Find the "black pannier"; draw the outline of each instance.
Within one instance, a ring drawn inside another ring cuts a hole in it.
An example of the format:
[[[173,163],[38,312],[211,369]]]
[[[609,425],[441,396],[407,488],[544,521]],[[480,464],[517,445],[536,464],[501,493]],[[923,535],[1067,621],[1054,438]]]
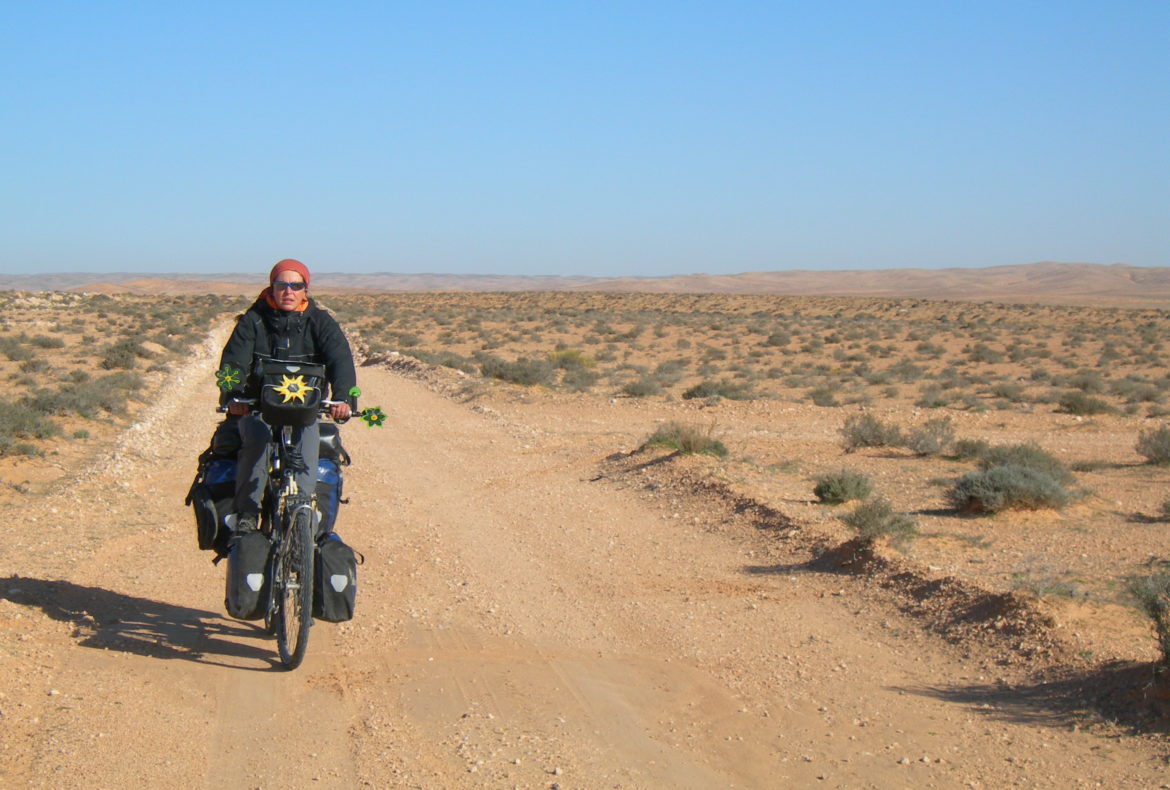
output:
[[[265,422],[273,427],[288,425],[299,427],[310,425],[317,419],[320,405],[325,396],[323,389],[326,385],[325,366],[317,364],[271,360],[263,360],[258,363],[261,384],[260,397],[260,410]]]
[[[317,543],[316,569],[313,602],[313,618],[329,622],[343,622],[352,619],[355,609],[358,554],[335,534],[331,532],[322,536]]]
[[[350,457],[342,445],[339,426],[334,423],[322,422],[319,427],[319,457],[331,460],[342,466],[348,466],[351,462]]]
[[[270,583],[269,574],[269,562],[272,544],[268,536],[256,529],[232,536],[228,553],[228,567],[226,577],[226,609],[232,617],[244,620],[256,620],[264,616],[269,596]]]
[[[199,469],[186,497],[186,504],[193,508],[197,530],[197,543],[201,550],[216,550],[217,554],[224,555],[227,551],[227,541],[231,533],[224,519],[232,512],[236,475],[236,458],[214,455],[206,451],[200,458]]]

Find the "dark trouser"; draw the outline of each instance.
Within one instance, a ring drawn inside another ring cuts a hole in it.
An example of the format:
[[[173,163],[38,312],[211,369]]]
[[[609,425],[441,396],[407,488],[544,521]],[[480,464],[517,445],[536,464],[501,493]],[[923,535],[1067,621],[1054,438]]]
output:
[[[280,440],[280,429],[273,429],[258,416],[244,416],[237,421],[241,445],[237,458],[236,491],[233,505],[235,513],[259,513],[269,470],[268,446],[275,436],[276,442]],[[299,451],[300,463],[296,463],[298,453],[294,452],[291,459],[297,493],[310,497],[315,490],[319,449],[319,426],[314,421],[311,425],[301,428],[292,428],[292,443],[294,448]]]

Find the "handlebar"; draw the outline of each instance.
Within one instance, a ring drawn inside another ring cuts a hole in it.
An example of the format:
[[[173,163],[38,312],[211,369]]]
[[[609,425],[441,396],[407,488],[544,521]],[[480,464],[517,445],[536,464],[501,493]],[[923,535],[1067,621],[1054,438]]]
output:
[[[351,410],[349,417],[340,420],[334,419],[336,423],[343,424],[356,417],[366,423],[367,427],[381,427],[386,419],[386,415],[380,407],[369,407],[359,410]],[[319,413],[324,414],[329,412],[330,407],[346,403],[350,401],[325,399],[320,402]],[[250,415],[258,414],[259,410],[255,408],[258,399],[234,398],[230,402],[245,404],[252,407],[249,412]],[[217,413],[226,413],[228,409],[226,404],[216,408]]]
[[[323,399],[320,403],[318,411],[322,414],[327,413],[332,406],[348,403],[348,401]],[[258,414],[259,410],[254,408],[259,399],[253,398],[232,398],[229,403],[238,403],[254,407],[250,410],[250,414]],[[229,405],[225,404],[216,407],[216,413],[226,413]]]

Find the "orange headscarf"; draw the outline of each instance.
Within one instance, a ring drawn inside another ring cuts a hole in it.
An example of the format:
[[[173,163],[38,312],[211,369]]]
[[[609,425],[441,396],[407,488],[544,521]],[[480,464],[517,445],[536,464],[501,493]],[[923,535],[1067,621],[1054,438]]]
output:
[[[276,279],[281,272],[294,271],[301,275],[307,288],[310,281],[310,273],[307,267],[301,262],[295,259],[283,259],[274,265],[270,272],[269,279],[270,283]],[[270,286],[261,293],[269,306],[276,310],[281,310],[275,299]],[[294,311],[301,312],[307,309],[309,302],[305,298]]]

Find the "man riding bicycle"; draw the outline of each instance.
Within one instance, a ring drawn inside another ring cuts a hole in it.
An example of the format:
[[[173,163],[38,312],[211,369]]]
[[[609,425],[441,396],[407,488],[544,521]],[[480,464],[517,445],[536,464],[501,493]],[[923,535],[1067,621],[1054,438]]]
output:
[[[221,405],[226,405],[228,416],[217,429],[212,446],[239,446],[234,503],[235,533],[257,529],[268,472],[267,449],[273,438],[273,429],[243,399],[259,398],[260,384],[256,363],[264,359],[323,364],[333,400],[342,402],[329,406],[329,415],[338,422],[348,419],[352,413],[351,390],[356,390],[356,372],[350,347],[337,321],[308,296],[310,272],[302,262],[285,258],[274,265],[269,276],[270,287],[264,289],[250,308],[240,316],[220,358],[220,369],[248,372],[221,386]],[[293,428],[293,441],[299,456],[292,465],[297,489],[307,498],[315,489],[319,449],[319,427],[315,420],[306,426]]]

